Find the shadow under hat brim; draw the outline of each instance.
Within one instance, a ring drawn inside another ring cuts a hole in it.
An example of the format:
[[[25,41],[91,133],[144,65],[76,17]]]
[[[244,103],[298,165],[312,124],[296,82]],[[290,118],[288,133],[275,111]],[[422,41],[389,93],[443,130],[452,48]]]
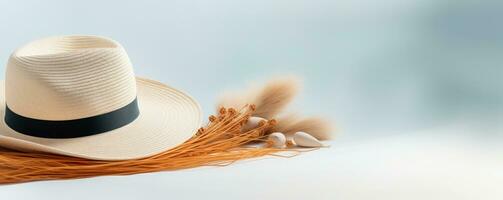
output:
[[[137,96],[140,113],[139,117],[131,123],[120,128],[107,132],[95,135],[76,138],[64,139],[53,139],[34,137],[22,134],[15,131],[6,125],[4,121],[5,109],[5,99],[4,95],[5,87],[4,80],[0,84],[0,146],[13,149],[25,151],[35,151],[52,153],[98,160],[122,160],[143,158],[157,154],[175,147],[181,144],[193,136],[201,126],[202,116],[202,112],[200,106],[193,98],[186,94],[173,88],[153,80],[141,78],[136,78],[137,86]]]

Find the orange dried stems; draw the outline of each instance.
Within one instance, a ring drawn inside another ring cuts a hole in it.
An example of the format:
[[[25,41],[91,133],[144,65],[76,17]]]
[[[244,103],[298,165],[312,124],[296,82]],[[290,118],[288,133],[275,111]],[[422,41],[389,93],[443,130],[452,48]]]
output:
[[[266,130],[271,129],[276,123],[275,119],[261,122],[258,127],[246,132],[241,132],[241,127],[251,115],[256,107],[247,105],[240,110],[220,108],[217,116],[210,116],[208,125],[200,130],[190,139],[177,147],[156,155],[141,159],[118,161],[109,161],[91,160],[54,154],[21,152],[10,150],[0,149],[0,183],[14,183],[43,180],[83,178],[106,175],[124,175],[189,168],[193,167],[215,165],[219,166],[226,165],[242,159],[258,157],[267,155],[282,156],[275,153],[283,151],[290,151],[296,154],[301,151],[289,149],[276,149],[265,146],[259,147],[251,147],[245,145],[255,141],[265,141],[264,136]]]

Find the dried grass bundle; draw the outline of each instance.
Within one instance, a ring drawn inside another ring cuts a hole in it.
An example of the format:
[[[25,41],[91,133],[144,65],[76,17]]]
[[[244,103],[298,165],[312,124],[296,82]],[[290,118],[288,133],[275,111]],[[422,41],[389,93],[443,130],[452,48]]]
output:
[[[308,117],[304,118],[294,114],[289,114],[278,118],[278,123],[273,127],[267,131],[268,133],[273,132],[281,132],[287,135],[291,135],[297,132],[304,132],[308,133],[316,138],[320,140],[327,140],[332,139],[333,128],[330,122],[324,118],[318,117]]]
[[[209,117],[209,123],[205,128],[201,128],[196,135],[178,147],[156,155],[142,159],[118,161],[102,161],[42,153],[29,153],[0,149],[0,184],[25,182],[42,180],[82,178],[106,175],[125,175],[168,170],[172,170],[211,165],[227,165],[238,160],[257,157],[266,155],[285,156],[277,153],[284,151],[294,152],[293,156],[300,152],[299,150],[270,148],[266,146],[248,146],[249,142],[268,142],[264,138],[265,131],[272,128],[275,124],[275,120],[264,121],[260,123],[258,127],[246,132],[241,132],[241,127],[255,110],[253,106],[246,106],[239,111],[232,109],[220,109],[218,115]]]
[[[286,108],[288,104],[292,102],[295,97],[299,92],[301,87],[301,83],[300,79],[294,76],[287,76],[273,79],[268,82],[261,87],[251,87],[248,89],[237,92],[235,91],[228,92],[221,95],[217,108],[224,107],[241,107],[247,104],[251,104],[256,105],[256,110],[251,114],[254,116],[270,119],[274,117]]]
[[[272,79],[260,87],[253,87],[237,92],[228,92],[221,96],[219,106],[242,106],[248,103],[256,105],[256,110],[251,115],[267,119],[278,118],[278,125],[273,128],[266,131],[266,135],[275,132],[279,132],[290,135],[300,131],[308,133],[316,138],[320,140],[327,140],[332,138],[331,134],[333,129],[329,121],[320,117],[303,117],[293,114],[284,115],[281,117],[277,117],[293,100],[295,96],[299,93],[301,87],[301,83],[300,79],[294,76],[286,76]]]

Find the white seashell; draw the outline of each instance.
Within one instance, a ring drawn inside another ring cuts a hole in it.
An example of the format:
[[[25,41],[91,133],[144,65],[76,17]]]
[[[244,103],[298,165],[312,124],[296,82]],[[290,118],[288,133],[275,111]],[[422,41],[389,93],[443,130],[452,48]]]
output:
[[[293,139],[295,143],[297,146],[306,147],[322,147],[324,146],[321,142],[311,135],[307,133],[303,132],[296,132],[293,137]]]
[[[284,148],[286,143],[286,138],[284,134],[279,132],[273,132],[275,133],[271,133],[268,137],[269,140],[273,141],[273,147],[278,148]]]
[[[259,126],[260,121],[267,121],[263,118],[259,117],[250,117],[246,123],[242,126],[241,130],[242,132],[246,132],[255,128]]]

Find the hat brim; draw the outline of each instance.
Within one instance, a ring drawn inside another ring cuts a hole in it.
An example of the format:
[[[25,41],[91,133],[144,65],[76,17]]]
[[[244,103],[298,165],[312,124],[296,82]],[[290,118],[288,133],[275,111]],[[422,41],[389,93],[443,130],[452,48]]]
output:
[[[193,98],[182,92],[156,81],[140,78],[136,78],[137,86],[137,96],[140,113],[139,117],[131,123],[123,127],[111,131],[90,136],[66,139],[52,139],[33,137],[16,132],[7,126],[4,121],[5,109],[5,96],[4,98],[5,85],[3,81],[0,84],[0,146],[17,150],[46,152],[90,159],[101,160],[121,160],[142,158],[157,154],[175,147],[181,144],[193,136],[201,125],[202,118],[202,112],[200,106]]]

